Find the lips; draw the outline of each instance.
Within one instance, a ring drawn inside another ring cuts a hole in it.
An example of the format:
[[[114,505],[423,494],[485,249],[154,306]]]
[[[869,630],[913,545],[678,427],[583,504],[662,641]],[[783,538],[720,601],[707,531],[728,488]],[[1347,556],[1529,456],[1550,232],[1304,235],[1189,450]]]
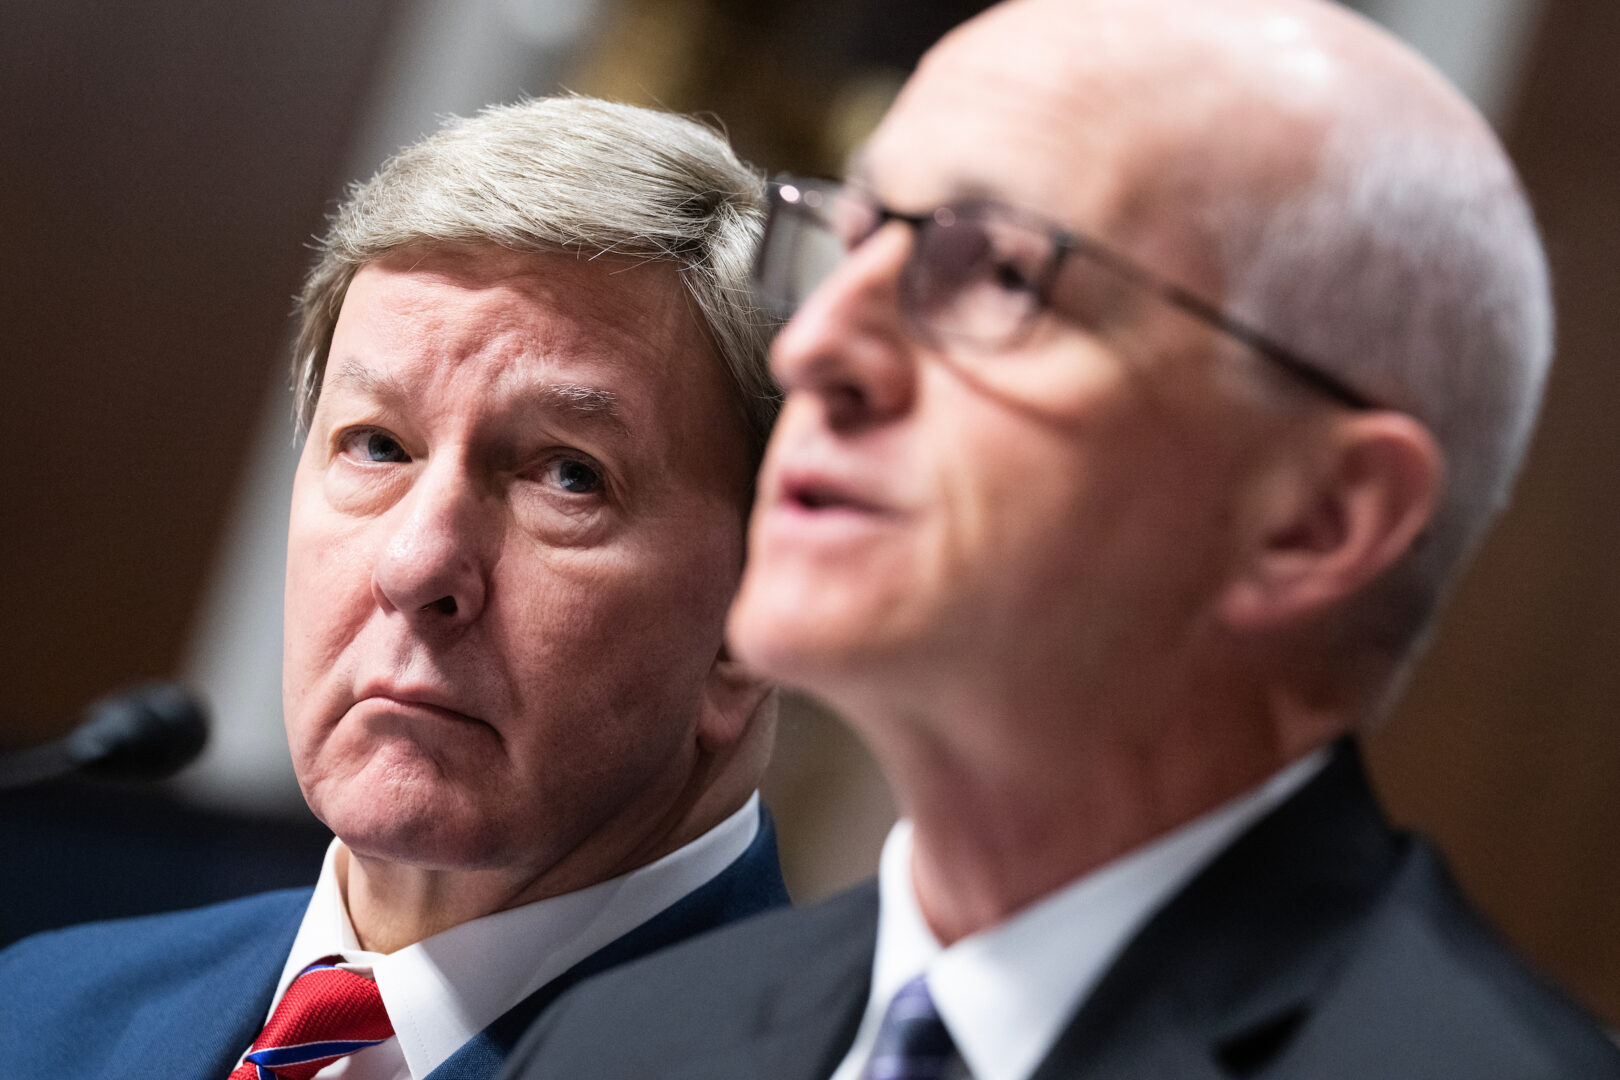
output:
[[[399,686],[382,682],[365,684],[357,696],[357,703],[373,702],[380,706],[427,713],[446,719],[467,723],[485,723],[457,706],[464,704],[459,696],[435,687],[419,686]]]
[[[884,512],[884,508],[874,500],[854,490],[848,485],[822,475],[803,473],[785,475],[780,487],[779,502],[790,508],[809,513],[840,511],[875,514]]]
[[[775,481],[767,480],[769,496],[751,542],[756,556],[793,550],[825,556],[850,554],[853,546],[871,542],[905,519],[905,515],[866,480],[857,480],[852,470],[836,469],[823,459],[812,463],[802,458],[792,462],[784,461],[774,470]]]

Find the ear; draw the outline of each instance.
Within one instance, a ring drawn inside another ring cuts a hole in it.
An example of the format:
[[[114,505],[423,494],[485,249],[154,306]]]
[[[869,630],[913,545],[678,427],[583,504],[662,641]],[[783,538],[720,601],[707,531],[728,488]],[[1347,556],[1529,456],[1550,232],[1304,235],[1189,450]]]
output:
[[[776,699],[775,684],[756,675],[730,656],[723,645],[705,681],[703,704],[698,727],[699,746],[712,753],[720,753],[738,744],[756,725],[763,714],[774,711]]]
[[[1443,455],[1429,429],[1405,414],[1381,411],[1351,416],[1333,425],[1302,459],[1285,463],[1271,485],[1261,493],[1251,548],[1239,574],[1223,594],[1219,611],[1226,625],[1234,630],[1265,630],[1315,615],[1365,588],[1406,555],[1431,520],[1443,486]]]

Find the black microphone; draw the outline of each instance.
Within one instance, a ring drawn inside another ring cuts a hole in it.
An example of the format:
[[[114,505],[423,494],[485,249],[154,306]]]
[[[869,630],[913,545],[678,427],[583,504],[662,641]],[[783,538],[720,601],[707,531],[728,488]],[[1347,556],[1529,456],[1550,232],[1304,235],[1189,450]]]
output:
[[[208,720],[204,708],[195,697],[174,684],[157,682],[137,686],[96,701],[86,711],[84,720],[71,733],[53,742],[0,756],[0,790],[19,788],[75,772],[111,779],[156,780],[170,776],[195,759],[207,742]]]

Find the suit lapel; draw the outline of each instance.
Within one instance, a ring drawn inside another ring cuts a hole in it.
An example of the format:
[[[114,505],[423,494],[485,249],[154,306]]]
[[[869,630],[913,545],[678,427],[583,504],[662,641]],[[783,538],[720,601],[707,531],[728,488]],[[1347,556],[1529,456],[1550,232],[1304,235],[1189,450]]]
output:
[[[760,826],[751,845],[720,874],[635,929],[598,950],[536,991],[484,1029],[430,1074],[427,1080],[489,1080],[497,1073],[522,1034],[558,995],[584,978],[739,919],[788,904],[789,898],[781,876],[773,822],[762,806]]]
[[[1053,1080],[1080,1075],[1101,1080],[1170,1075],[1194,1079],[1255,1074],[1285,1048],[1311,1012],[1316,996],[1353,947],[1354,930],[1383,893],[1408,845],[1384,823],[1373,799],[1354,743],[1345,739],[1319,775],[1282,806],[1254,826],[1157,914],[1127,947],[1074,1018],[1032,1080]]]
[[[108,1059],[116,1063],[113,1075],[120,1078],[130,1075],[131,1063],[138,1063],[135,1073],[185,1080],[223,1080],[260,1031],[308,899],[307,889],[288,894],[288,902],[267,913],[269,925],[255,926],[254,932],[232,939],[175,942],[175,954],[186,956],[206,952],[183,978],[172,980],[162,992],[140,991],[150,995],[122,1034],[119,1049]]]
[[[867,1002],[875,945],[878,904],[876,883],[867,883],[813,908],[793,913],[796,925],[784,925],[783,936],[793,935],[791,956],[813,955],[814,961],[777,970],[770,984],[744,986],[735,1007],[756,1017],[748,1037],[738,1043],[717,1043],[713,1054],[684,1062],[659,1076],[671,1080],[823,1080],[832,1073],[853,1041]]]

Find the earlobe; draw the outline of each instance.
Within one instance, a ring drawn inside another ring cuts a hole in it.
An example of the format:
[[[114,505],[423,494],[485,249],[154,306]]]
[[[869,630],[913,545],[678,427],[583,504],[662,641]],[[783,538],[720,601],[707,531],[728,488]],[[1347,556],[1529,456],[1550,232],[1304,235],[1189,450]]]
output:
[[[711,753],[721,753],[739,744],[748,733],[774,717],[776,702],[775,685],[752,672],[722,649],[710,671],[705,685],[703,706],[698,729],[698,740],[701,748]]]
[[[1223,595],[1219,613],[1229,629],[1253,631],[1276,628],[1296,620],[1313,617],[1368,587],[1409,552],[1431,522],[1443,486],[1443,456],[1432,434],[1415,419],[1392,411],[1352,416],[1334,428],[1314,469],[1298,471],[1262,508],[1249,557]]]

